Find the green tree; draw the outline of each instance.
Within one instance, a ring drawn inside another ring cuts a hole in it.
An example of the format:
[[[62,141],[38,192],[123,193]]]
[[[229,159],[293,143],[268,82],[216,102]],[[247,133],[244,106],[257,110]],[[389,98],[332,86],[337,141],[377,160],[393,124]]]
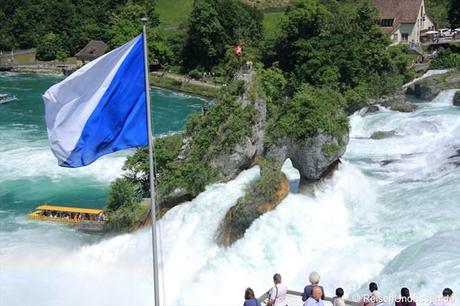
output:
[[[216,65],[224,53],[225,41],[225,32],[223,27],[219,20],[219,16],[211,0],[196,0],[193,4],[192,12],[190,18],[186,42],[183,53],[184,59],[184,64],[187,70],[190,70],[197,67],[202,67],[209,70],[212,66]]]
[[[452,29],[460,27],[460,0],[451,0],[449,6],[448,14],[448,18],[450,25]]]
[[[122,207],[131,207],[140,202],[141,198],[139,194],[136,190],[135,184],[131,181],[124,178],[118,178],[111,184],[107,200],[107,210],[114,211]]]
[[[38,43],[37,48],[37,59],[45,61],[54,60],[61,49],[59,45],[60,41],[58,36],[54,33],[50,33],[46,34]]]
[[[240,1],[226,0],[196,0],[193,5],[191,15],[189,20],[185,44],[182,54],[184,61],[184,67],[186,71],[197,69],[210,71],[212,68],[221,63],[228,63],[228,60],[232,60],[236,56],[228,57],[228,50],[237,44],[242,44],[245,51],[258,45],[262,37],[262,17],[261,13],[252,7]]]

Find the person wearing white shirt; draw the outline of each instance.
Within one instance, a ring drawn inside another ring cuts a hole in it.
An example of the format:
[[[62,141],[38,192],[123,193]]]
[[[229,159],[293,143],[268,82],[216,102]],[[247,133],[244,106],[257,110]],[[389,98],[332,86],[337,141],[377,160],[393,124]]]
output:
[[[340,287],[336,289],[336,295],[333,299],[333,306],[345,306],[345,301],[343,299],[344,292],[343,288]]]
[[[304,306],[324,306],[323,300],[321,298],[323,293],[321,288],[318,286],[313,286],[312,289],[312,295],[308,298],[304,304]]]
[[[453,291],[449,288],[445,288],[442,293],[443,296],[442,299],[435,302],[430,305],[432,306],[454,306],[453,298],[452,297]]]
[[[287,306],[287,286],[283,284],[282,283],[280,274],[276,273],[273,277],[273,279],[275,286],[269,290],[269,303],[266,305],[279,306]]]

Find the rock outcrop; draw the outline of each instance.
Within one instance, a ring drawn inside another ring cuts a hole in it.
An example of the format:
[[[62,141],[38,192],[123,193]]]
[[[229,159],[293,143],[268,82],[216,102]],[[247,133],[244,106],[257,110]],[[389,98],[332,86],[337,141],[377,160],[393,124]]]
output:
[[[238,98],[239,102],[243,108],[249,105],[253,105],[258,113],[257,118],[255,123],[252,128],[251,134],[249,137],[245,137],[241,142],[236,144],[228,153],[222,153],[212,158],[210,163],[214,168],[218,170],[220,178],[225,182],[234,178],[242,171],[251,167],[256,161],[258,157],[262,155],[264,146],[265,127],[267,116],[266,101],[260,97],[256,97],[252,100],[248,95],[247,90]],[[255,72],[250,70],[245,73],[242,72],[236,76],[237,81],[244,81],[246,88],[250,88],[253,84],[255,76]]]
[[[281,173],[277,189],[267,202],[265,201],[263,195],[258,195],[259,190],[253,190],[249,189],[249,191],[253,196],[241,198],[236,205],[230,208],[220,226],[216,236],[216,240],[219,245],[228,246],[237,240],[243,237],[245,232],[250,226],[252,222],[263,214],[276,208],[281,201],[289,194],[289,186],[288,181],[285,175]]]
[[[395,94],[380,97],[375,99],[371,99],[367,101],[367,105],[372,106],[381,105],[385,107],[391,107],[393,104],[402,103],[404,102],[406,98],[403,92],[396,92]]]
[[[265,94],[258,81],[255,71],[249,70],[237,74],[235,92],[239,95],[236,99],[240,108],[244,110],[249,109],[255,113],[245,131],[245,136],[237,139],[232,145],[221,150],[215,148],[221,141],[212,139],[208,144],[215,146],[211,149],[206,148],[199,152],[205,152],[198,162],[205,162],[215,173],[216,177],[214,181],[227,181],[233,179],[242,171],[262,161],[269,161],[268,170],[262,171],[260,183],[248,189],[244,197],[240,198],[235,206],[229,210],[217,233],[217,241],[222,245],[229,245],[243,236],[247,228],[261,215],[275,208],[284,197],[288,194],[289,190],[287,179],[280,169],[288,157],[292,162],[294,167],[299,170],[302,182],[307,181],[317,180],[330,171],[344,153],[348,142],[348,132],[343,136],[334,136],[320,130],[312,137],[301,141],[287,136],[283,136],[267,144],[268,114]],[[197,190],[190,191],[185,188],[171,188],[172,192],[162,198],[162,207],[170,208],[182,201],[191,199],[197,194]],[[192,160],[192,152],[196,142],[194,138],[197,133],[192,132],[183,139],[176,161],[187,162]],[[216,138],[225,133],[225,124],[218,123],[212,126]],[[273,188],[273,182],[279,186]],[[298,122],[299,129],[303,122]]]
[[[406,93],[407,95],[411,95],[419,99],[426,101],[430,101],[434,99],[440,92],[442,88],[439,88],[435,82],[423,82],[423,81],[419,83],[418,82],[411,85],[406,89]]]
[[[320,179],[327,169],[339,159],[344,153],[349,140],[348,135],[340,137],[329,135],[319,131],[313,140],[308,140],[301,143],[287,137],[282,138],[277,140],[274,145],[266,149],[266,156],[275,160],[281,165],[289,158],[292,162],[293,166],[299,171],[302,180],[308,181]]]
[[[405,112],[412,112],[416,110],[417,108],[418,107],[414,104],[407,102],[403,102],[405,103],[395,103],[392,105],[391,105],[390,109],[394,111]]]
[[[453,70],[444,74],[434,75],[420,80],[414,83],[407,87],[405,93],[409,95],[425,101],[431,101],[443,90],[460,88],[460,76],[458,70]]]
[[[453,101],[453,105],[458,106],[460,106],[460,91],[458,91],[454,94]]]
[[[370,138],[376,140],[385,139],[383,138],[388,138],[392,137],[396,135],[396,131],[392,130],[390,131],[377,131],[372,134]]]

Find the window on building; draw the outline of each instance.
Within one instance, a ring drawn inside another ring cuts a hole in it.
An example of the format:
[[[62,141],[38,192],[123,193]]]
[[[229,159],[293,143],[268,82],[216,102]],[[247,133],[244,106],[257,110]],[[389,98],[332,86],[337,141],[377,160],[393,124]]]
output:
[[[396,41],[398,40],[398,35],[396,32],[393,36],[393,40]]]
[[[410,35],[407,33],[401,33],[401,37],[403,41],[408,41],[408,37]]]
[[[381,22],[381,26],[386,27],[392,27],[393,25],[393,23],[394,19],[382,19]]]

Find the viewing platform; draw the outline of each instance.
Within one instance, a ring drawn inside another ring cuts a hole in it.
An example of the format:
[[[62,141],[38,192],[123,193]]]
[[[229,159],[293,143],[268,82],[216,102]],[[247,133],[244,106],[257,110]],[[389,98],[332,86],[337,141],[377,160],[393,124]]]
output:
[[[302,293],[297,291],[289,290],[287,291],[288,297],[287,301],[289,306],[301,306],[305,303],[303,302],[302,301]],[[265,294],[258,298],[259,302],[262,304],[260,305],[266,305],[264,301],[268,300],[268,289]],[[345,304],[348,306],[359,306],[359,302],[344,299]],[[325,306],[329,306],[332,305],[333,299],[334,298],[325,296],[324,301]]]

